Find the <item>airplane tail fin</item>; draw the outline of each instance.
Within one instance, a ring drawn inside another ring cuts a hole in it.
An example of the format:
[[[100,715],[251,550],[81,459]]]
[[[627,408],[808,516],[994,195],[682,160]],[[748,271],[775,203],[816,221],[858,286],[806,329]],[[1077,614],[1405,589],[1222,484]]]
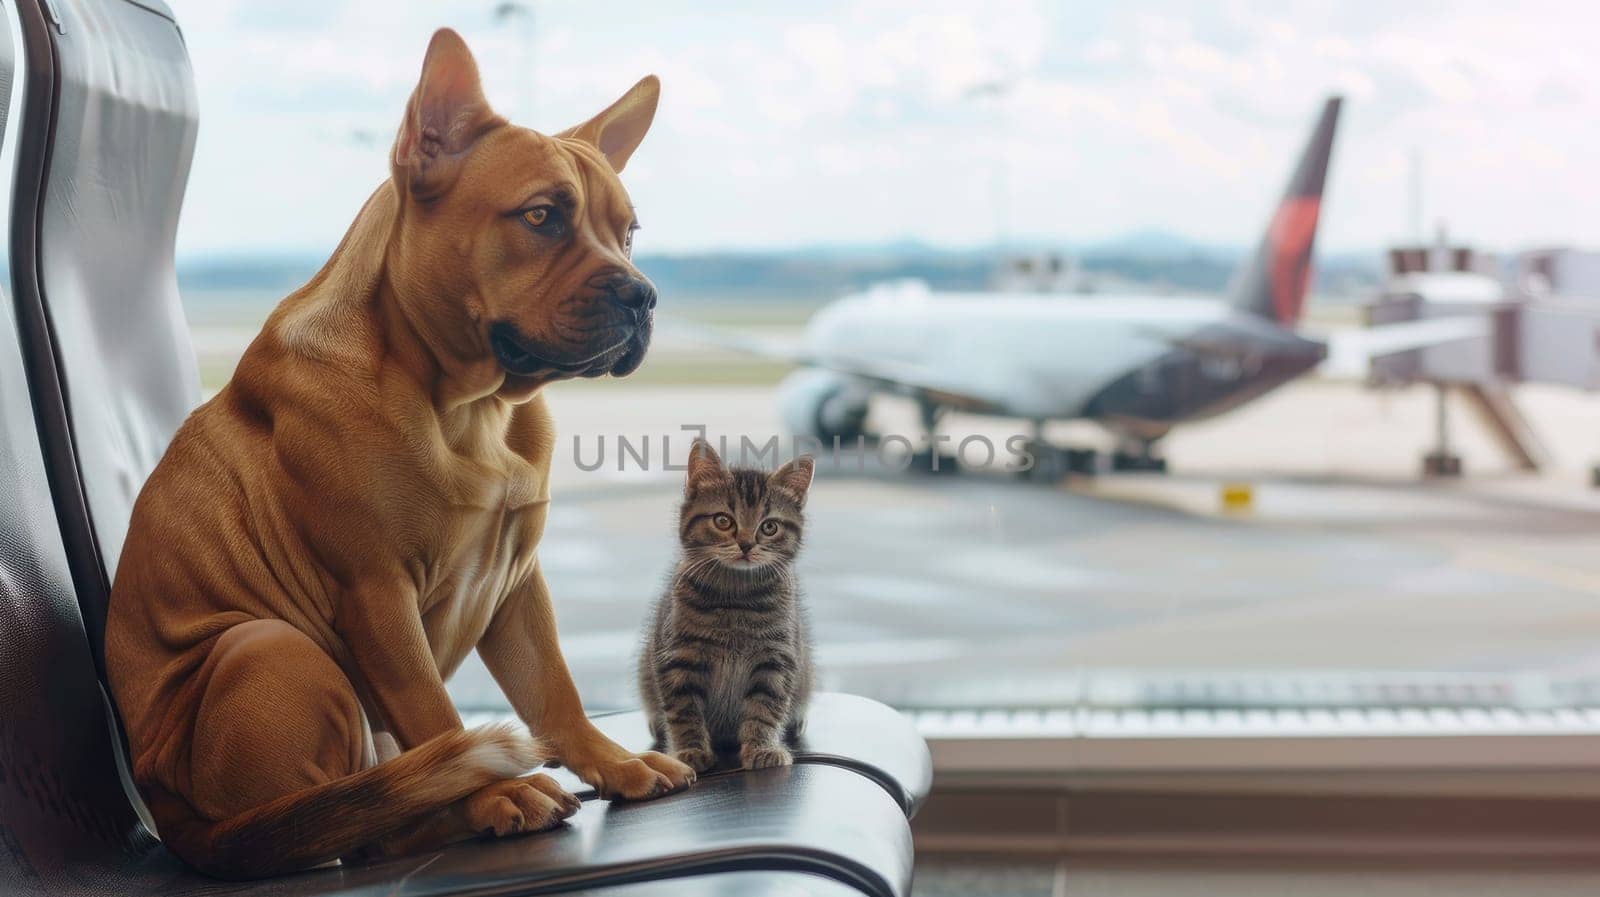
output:
[[[1256,252],[1235,275],[1230,300],[1235,306],[1287,327],[1297,322],[1303,309],[1310,281],[1312,253],[1324,185],[1332,151],[1341,98],[1334,95],[1326,101],[1311,137]]]

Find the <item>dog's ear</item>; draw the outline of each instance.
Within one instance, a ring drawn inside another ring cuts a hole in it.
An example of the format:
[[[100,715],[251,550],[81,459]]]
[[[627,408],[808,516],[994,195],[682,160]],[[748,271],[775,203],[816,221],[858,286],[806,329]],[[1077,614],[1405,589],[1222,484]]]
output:
[[[721,483],[727,476],[720,457],[705,438],[697,438],[690,447],[685,488],[686,495],[692,496],[700,489],[706,486]]]
[[[641,143],[653,120],[660,94],[660,81],[655,75],[649,75],[642,79],[619,99],[590,120],[561,132],[557,136],[581,139],[597,147],[608,160],[616,172],[620,173],[633,153]]]
[[[505,120],[494,114],[484,97],[476,62],[464,41],[455,31],[446,28],[436,31],[429,44],[418,84],[410,99],[394,145],[392,162],[397,180],[420,200],[435,198],[448,189],[458,171],[461,157],[480,136]]]

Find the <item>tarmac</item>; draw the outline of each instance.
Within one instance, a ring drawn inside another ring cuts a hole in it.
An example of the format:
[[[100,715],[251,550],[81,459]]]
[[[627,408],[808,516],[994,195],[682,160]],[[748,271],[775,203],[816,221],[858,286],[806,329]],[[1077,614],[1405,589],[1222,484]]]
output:
[[[908,707],[1058,706],[1077,700],[1097,677],[1124,675],[1170,678],[1231,674],[1549,677],[1587,679],[1600,671],[1600,493],[1588,487],[1586,467],[1600,456],[1600,418],[1593,398],[1572,392],[1523,390],[1518,397],[1552,450],[1551,469],[1537,475],[1515,472],[1465,415],[1458,415],[1453,441],[1468,471],[1460,481],[1422,481],[1417,466],[1432,437],[1432,395],[1419,389],[1377,395],[1348,382],[1310,379],[1225,417],[1176,431],[1165,445],[1171,474],[1106,474],[1046,486],[991,468],[936,475],[901,472],[872,453],[823,460],[810,498],[801,576],[814,622],[822,684]],[[773,389],[660,387],[600,382],[556,385],[549,395],[561,432],[553,481],[554,502],[540,560],[556,601],[564,651],[591,711],[633,705],[633,665],[641,620],[671,569],[681,472],[662,465],[662,450],[681,463],[694,425],[760,447],[780,432]],[[505,706],[497,688],[474,658],[450,682],[458,704],[478,710]],[[950,417],[940,427],[956,439],[981,434],[997,445],[1027,429],[1021,422]],[[912,408],[888,400],[873,413],[883,431],[917,435]],[[1073,424],[1049,432],[1061,444],[1109,444],[1093,426]],[[1229,509],[1221,499],[1224,486],[1246,490],[1249,507]]]

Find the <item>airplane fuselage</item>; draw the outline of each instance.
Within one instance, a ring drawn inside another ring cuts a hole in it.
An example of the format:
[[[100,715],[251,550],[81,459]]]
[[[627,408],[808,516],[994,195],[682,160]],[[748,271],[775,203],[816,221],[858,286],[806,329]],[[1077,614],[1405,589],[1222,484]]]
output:
[[[840,300],[815,314],[805,334],[808,355],[842,362],[877,359],[938,371],[943,379],[968,385],[974,394],[1005,397],[994,413],[1040,420],[1090,418],[1131,433],[1158,435],[1175,424],[1219,414],[1315,368],[1325,355],[1324,346],[1217,301],[1157,296],[1088,296],[986,293],[925,293],[886,295],[869,293]]]

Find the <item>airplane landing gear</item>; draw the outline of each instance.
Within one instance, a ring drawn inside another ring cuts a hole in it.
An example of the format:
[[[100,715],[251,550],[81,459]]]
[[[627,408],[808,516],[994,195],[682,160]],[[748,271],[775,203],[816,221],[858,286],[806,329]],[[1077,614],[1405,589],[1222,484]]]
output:
[[[1017,471],[1017,478],[1037,483],[1054,484],[1073,474],[1085,476],[1094,476],[1100,471],[1099,453],[1093,448],[1060,448],[1050,443],[1045,437],[1045,420],[1034,420],[1032,438],[1024,445],[1024,450],[1032,460],[1032,467]]]
[[[1099,452],[1091,448],[1066,448],[1063,452],[1068,470],[1081,475],[1092,476],[1099,472]]]
[[[1112,469],[1121,472],[1144,472],[1167,473],[1167,460],[1154,452],[1154,442],[1144,441],[1131,448],[1121,447],[1112,455]]]
[[[1054,484],[1065,478],[1070,471],[1065,452],[1045,442],[1034,440],[1025,445],[1025,450],[1032,460],[1032,467],[1017,472],[1018,478],[1026,481],[1044,484]]]
[[[935,448],[931,447],[927,450],[914,452],[911,456],[908,469],[914,472],[938,476],[944,476],[958,473],[960,468],[959,460],[953,455],[939,453]]]
[[[959,459],[953,455],[940,453],[938,441],[935,437],[938,423],[943,414],[944,409],[930,401],[923,400],[918,402],[919,418],[927,438],[928,446],[926,450],[913,452],[910,458],[909,470],[916,472],[937,475],[949,475],[959,472],[960,466]]]
[[[1025,445],[1025,450],[1033,460],[1033,467],[1017,472],[1018,477],[1028,481],[1049,484],[1057,483],[1069,475],[1095,476],[1099,469],[1099,453],[1091,448],[1059,448],[1041,439],[1036,438]]]

